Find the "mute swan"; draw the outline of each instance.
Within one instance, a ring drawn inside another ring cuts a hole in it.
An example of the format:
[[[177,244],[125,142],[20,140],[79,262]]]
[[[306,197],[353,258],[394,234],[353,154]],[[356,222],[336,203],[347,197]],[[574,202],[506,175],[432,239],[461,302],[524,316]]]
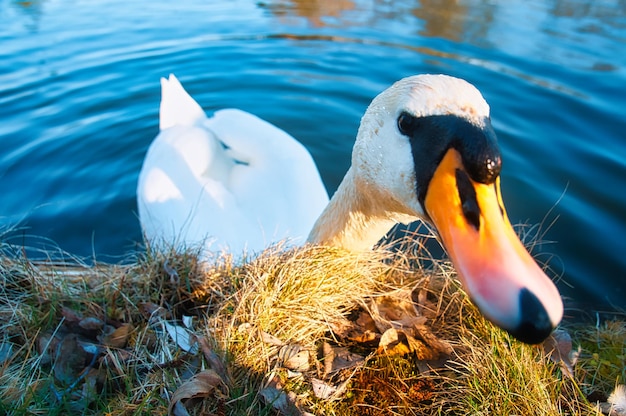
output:
[[[362,118],[353,150],[351,166],[330,202],[310,155],[300,144],[284,132],[254,116],[238,110],[221,110],[208,119],[198,104],[189,96],[175,77],[171,74],[169,80],[162,79],[160,133],[149,148],[140,174],[138,186],[138,206],[141,225],[148,243],[158,246],[164,243],[193,245],[207,241],[206,250],[228,248],[234,253],[259,250],[269,243],[287,237],[303,238],[307,235],[309,243],[341,246],[355,250],[370,250],[393,225],[421,219],[434,224],[468,294],[487,318],[522,341],[537,344],[547,337],[563,317],[563,304],[557,289],[524,248],[508,220],[501,197],[499,183],[501,156],[490,120],[489,107],[477,89],[465,81],[445,75],[417,75],[400,80],[375,98]]]

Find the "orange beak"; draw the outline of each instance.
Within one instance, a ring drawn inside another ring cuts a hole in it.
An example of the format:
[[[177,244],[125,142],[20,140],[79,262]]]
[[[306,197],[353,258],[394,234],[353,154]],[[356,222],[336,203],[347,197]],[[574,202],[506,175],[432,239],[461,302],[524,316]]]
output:
[[[508,219],[502,201],[499,186],[499,176],[493,184],[484,184],[473,181],[464,168],[460,154],[455,149],[449,149],[431,179],[425,199],[425,209],[432,220],[457,271],[462,284],[472,300],[490,321],[509,332],[523,342],[538,343],[544,340],[560,322],[563,312],[563,304],[557,288],[536,263],[517,236]]]

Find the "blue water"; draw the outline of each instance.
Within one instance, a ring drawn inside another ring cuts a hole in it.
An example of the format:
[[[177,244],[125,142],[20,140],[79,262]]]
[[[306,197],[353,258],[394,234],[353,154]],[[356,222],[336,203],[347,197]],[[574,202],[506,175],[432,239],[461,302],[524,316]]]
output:
[[[55,252],[56,248],[91,260],[120,261],[140,247],[141,235],[136,213],[135,187],[143,156],[158,130],[159,78],[173,72],[207,111],[234,106],[256,114],[292,133],[310,149],[331,194],[347,169],[359,119],[370,100],[395,80],[416,73],[445,73],[467,79],[480,89],[491,106],[493,122],[503,151],[503,193],[511,221],[542,225],[539,231],[546,243],[539,247],[539,258],[549,262],[570,305],[590,304],[599,310],[626,305],[626,6],[625,0],[472,1],[432,0],[321,0],[149,1],[20,1],[0,0],[0,228],[19,226],[3,238],[13,243]]]

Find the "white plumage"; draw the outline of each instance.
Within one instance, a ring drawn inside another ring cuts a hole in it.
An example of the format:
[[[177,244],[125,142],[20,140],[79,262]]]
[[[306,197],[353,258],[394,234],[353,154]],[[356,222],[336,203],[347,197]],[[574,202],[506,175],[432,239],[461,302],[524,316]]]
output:
[[[169,79],[161,79],[162,97],[160,112],[160,132],[147,152],[138,182],[138,207],[142,228],[146,238],[155,248],[191,248],[202,244],[204,256],[211,251],[229,250],[233,253],[258,252],[272,243],[288,238],[303,244],[314,223],[328,202],[328,197],[313,159],[305,148],[287,133],[249,113],[234,109],[219,110],[210,119],[172,74]]]

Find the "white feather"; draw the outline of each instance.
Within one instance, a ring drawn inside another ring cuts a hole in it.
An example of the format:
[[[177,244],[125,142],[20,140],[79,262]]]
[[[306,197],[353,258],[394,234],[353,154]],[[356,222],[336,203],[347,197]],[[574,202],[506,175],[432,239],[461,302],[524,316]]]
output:
[[[626,412],[626,385],[621,384],[616,386],[616,387],[609,397],[608,401],[613,407],[615,411],[620,412]]]

